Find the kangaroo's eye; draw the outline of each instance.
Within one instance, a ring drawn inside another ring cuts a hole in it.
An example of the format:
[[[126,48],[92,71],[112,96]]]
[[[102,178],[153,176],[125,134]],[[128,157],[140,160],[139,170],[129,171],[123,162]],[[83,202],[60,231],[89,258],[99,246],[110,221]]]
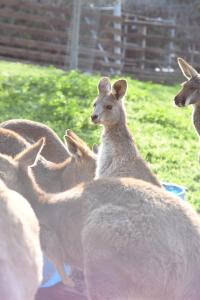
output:
[[[195,90],[195,87],[194,86],[190,86],[189,88],[191,91]]]
[[[112,110],[112,105],[108,105],[107,104],[106,109],[111,110]]]
[[[96,103],[95,104],[94,102],[93,107],[96,107]]]

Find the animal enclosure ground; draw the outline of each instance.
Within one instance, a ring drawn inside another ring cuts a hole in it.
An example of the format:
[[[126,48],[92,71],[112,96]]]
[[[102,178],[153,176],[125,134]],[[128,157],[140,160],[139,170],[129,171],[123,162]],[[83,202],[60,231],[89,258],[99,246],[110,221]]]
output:
[[[129,127],[140,150],[144,158],[150,163],[152,168],[158,175],[161,180],[168,181],[183,185],[187,188],[187,199],[194,204],[196,208],[200,211],[200,195],[199,191],[200,173],[200,167],[198,161],[199,144],[197,136],[194,131],[191,120],[191,108],[182,109],[173,107],[173,98],[179,89],[179,85],[170,86],[155,84],[148,82],[141,82],[127,77],[129,87],[127,96],[125,100]],[[101,129],[97,126],[92,125],[90,121],[91,108],[93,100],[97,94],[97,86],[100,75],[91,75],[83,74],[73,71],[65,73],[66,72],[50,67],[41,67],[1,61],[0,66],[0,121],[13,118],[25,118],[43,122],[55,130],[62,139],[65,129],[70,128],[72,129],[91,145],[99,142]]]

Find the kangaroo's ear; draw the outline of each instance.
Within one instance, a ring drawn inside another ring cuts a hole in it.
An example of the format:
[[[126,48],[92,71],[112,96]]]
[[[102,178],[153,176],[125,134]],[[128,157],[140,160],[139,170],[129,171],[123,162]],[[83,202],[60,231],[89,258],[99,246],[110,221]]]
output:
[[[190,79],[198,75],[198,72],[188,63],[182,58],[178,57],[180,58],[177,58],[177,61],[180,68],[184,76],[188,79]]]
[[[98,84],[98,90],[99,94],[107,95],[108,94],[111,92],[111,85],[110,81],[108,77],[104,77],[102,78],[101,78]]]
[[[85,155],[86,153],[87,155],[87,151],[83,145],[74,139],[70,136],[69,135],[65,135],[64,137],[66,146],[67,146],[68,151],[70,155],[76,157],[74,158],[79,158]]]
[[[76,134],[71,129],[67,129],[65,132],[66,135],[71,137],[71,138],[84,146],[87,146],[85,142]]]
[[[15,157],[15,161],[16,161],[26,166],[32,166],[36,165],[40,154],[45,144],[45,139],[43,136],[42,138],[37,141],[37,142],[26,149],[19,154]]]
[[[123,98],[126,93],[127,89],[127,81],[123,79],[116,81],[112,86],[112,93],[115,97],[117,100]]]
[[[98,147],[99,148],[97,144],[93,144],[92,149],[92,150],[94,154],[98,154],[98,149],[99,151]]]

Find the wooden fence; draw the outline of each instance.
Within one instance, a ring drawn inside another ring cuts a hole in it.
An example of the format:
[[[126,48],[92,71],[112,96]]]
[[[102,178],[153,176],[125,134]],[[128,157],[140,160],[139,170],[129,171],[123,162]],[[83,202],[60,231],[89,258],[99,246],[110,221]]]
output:
[[[180,56],[185,57],[191,63],[198,67],[198,63],[200,58],[200,42],[192,38],[190,32],[196,32],[198,37],[199,28],[193,27],[186,27],[183,31],[183,26],[176,23],[176,20],[143,17],[136,14],[123,13],[121,17],[114,16],[112,12],[104,12],[91,9],[82,9],[80,24],[80,30],[78,66],[81,70],[91,72],[98,72],[102,74],[119,74],[117,73],[129,74],[137,78],[155,81],[174,82],[179,74],[177,70],[176,56]],[[68,6],[59,5],[46,5],[17,0],[0,0],[0,57],[3,59],[12,59],[22,61],[28,61],[41,64],[54,65],[62,68],[69,69],[70,65],[70,44],[73,38],[71,32],[73,0]]]

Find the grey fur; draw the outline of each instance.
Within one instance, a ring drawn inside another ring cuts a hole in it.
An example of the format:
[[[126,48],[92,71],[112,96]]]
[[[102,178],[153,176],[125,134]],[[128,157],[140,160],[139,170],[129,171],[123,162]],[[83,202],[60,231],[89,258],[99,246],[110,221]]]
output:
[[[42,278],[42,254],[39,239],[39,226],[35,215],[28,202],[20,195],[16,192],[8,189],[4,183],[0,179],[0,258],[0,298],[3,300],[33,300]]]
[[[148,300],[195,300],[200,299],[200,220],[197,214],[188,203],[171,196],[160,188],[146,182],[130,178],[101,178],[88,183],[82,184],[64,193],[52,195],[46,194],[40,190],[32,177],[28,164],[28,159],[32,164],[33,158],[37,159],[37,152],[41,150],[44,141],[41,140],[13,160],[6,156],[0,155],[0,174],[4,174],[4,179],[7,184],[28,199],[38,218],[41,229],[41,242],[43,249],[46,254],[60,270],[66,262],[74,266],[84,269],[89,299],[94,300],[106,299],[111,300],[121,299]]]

